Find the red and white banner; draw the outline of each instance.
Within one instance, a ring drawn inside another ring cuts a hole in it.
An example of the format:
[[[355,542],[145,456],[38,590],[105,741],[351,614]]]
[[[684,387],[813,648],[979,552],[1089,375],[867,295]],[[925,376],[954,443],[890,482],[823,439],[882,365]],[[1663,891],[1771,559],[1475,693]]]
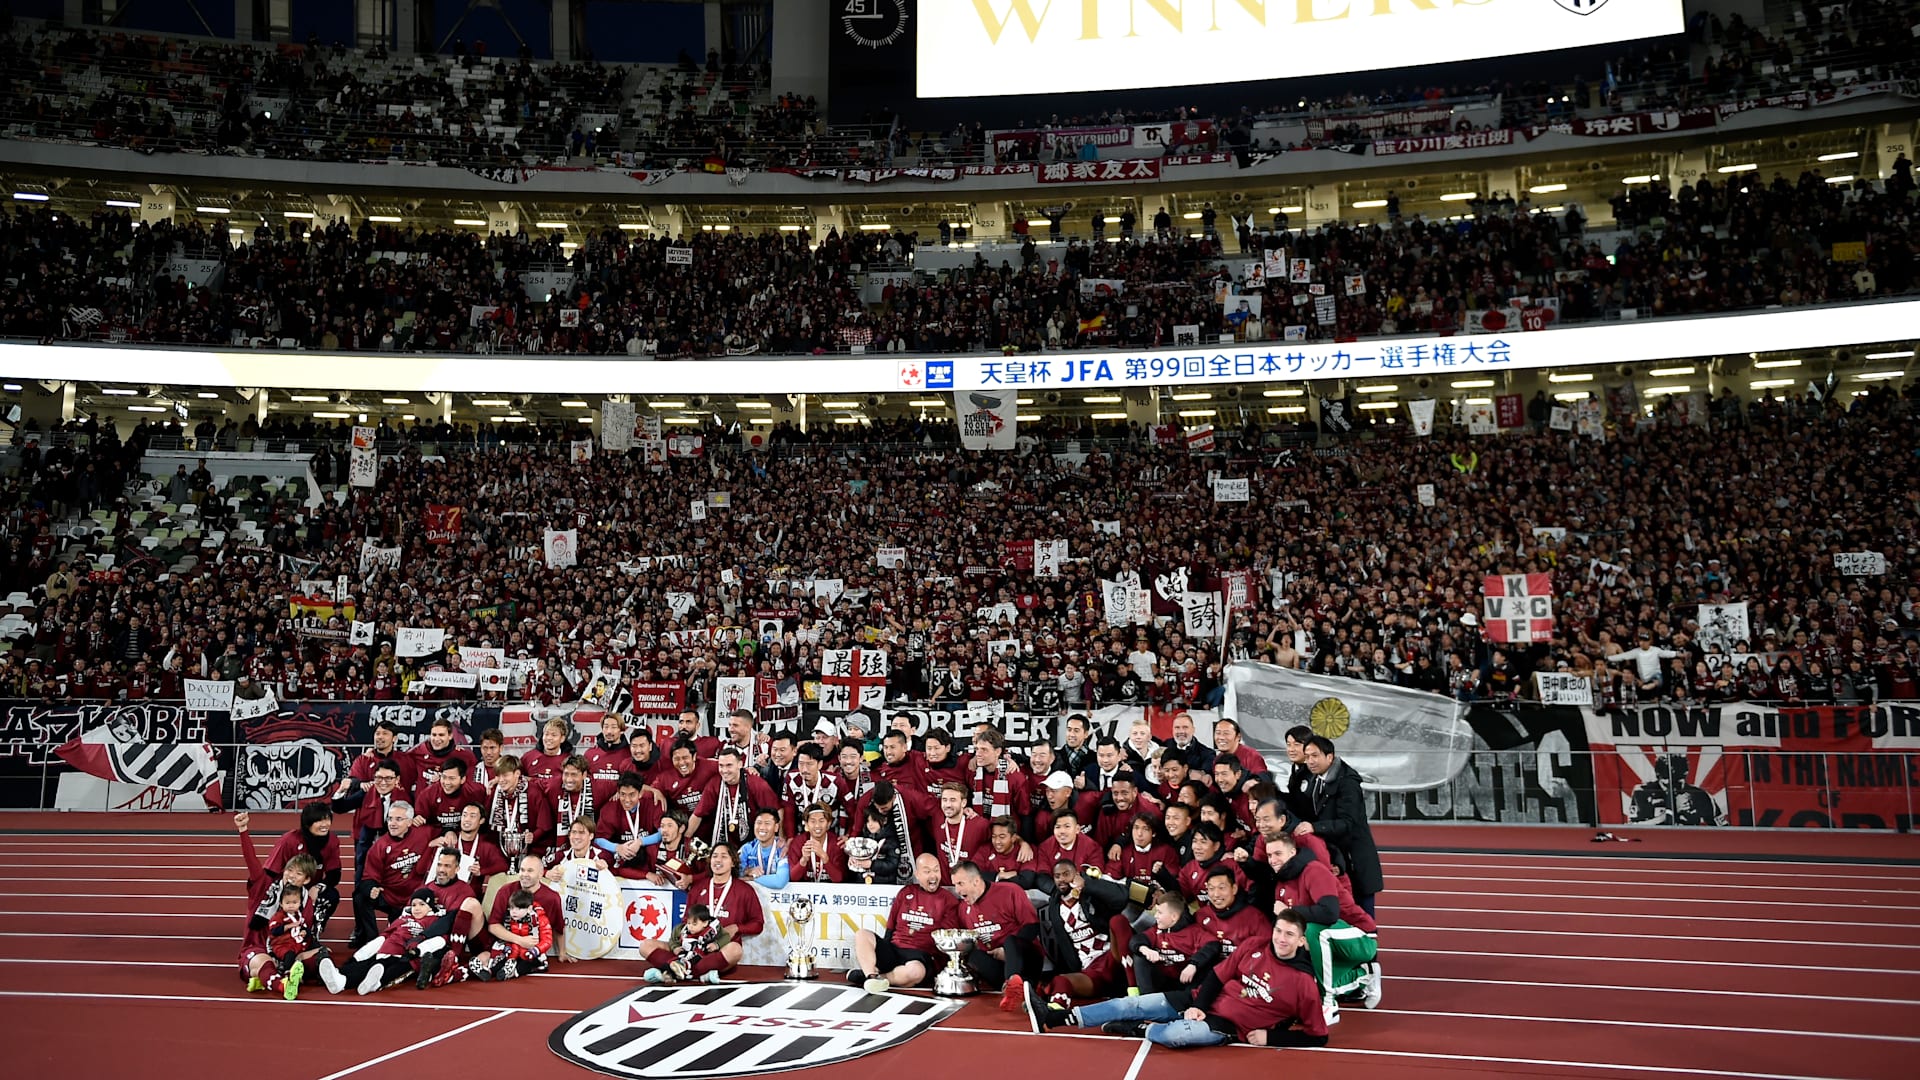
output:
[[[1530,643],[1551,641],[1554,621],[1551,598],[1551,575],[1544,573],[1489,575],[1483,579],[1484,603],[1483,617],[1488,640],[1500,643]]]
[[[1381,157],[1458,150],[1467,150],[1514,144],[1518,133],[1511,129],[1494,129],[1459,133],[1432,135],[1374,141],[1371,146],[1374,156]]]
[[[427,541],[432,544],[450,544],[459,539],[463,530],[464,507],[436,504],[428,504],[423,512],[422,519]]]
[[[1125,181],[1152,181],[1160,178],[1162,159],[1140,158],[1045,163],[1039,167],[1038,181],[1043,184],[1062,183]]]
[[[1738,825],[1760,827],[1865,828],[1910,831],[1919,812],[1910,795],[1920,777],[1920,702],[1897,701],[1868,706],[1777,708],[1749,702],[1707,707],[1644,706],[1584,711],[1593,764],[1600,824]]]

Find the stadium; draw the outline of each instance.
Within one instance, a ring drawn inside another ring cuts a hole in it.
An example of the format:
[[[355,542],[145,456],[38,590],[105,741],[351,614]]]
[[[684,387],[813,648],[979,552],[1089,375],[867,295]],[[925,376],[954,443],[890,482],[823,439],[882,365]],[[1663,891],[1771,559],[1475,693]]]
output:
[[[976,1077],[1009,1067],[1094,1078],[1507,1076],[1828,1080],[1909,1076],[1920,1033],[1920,368],[1920,3],[1891,0],[0,0],[0,993],[14,1014],[0,1072],[167,1079],[266,1068],[291,1076]]]

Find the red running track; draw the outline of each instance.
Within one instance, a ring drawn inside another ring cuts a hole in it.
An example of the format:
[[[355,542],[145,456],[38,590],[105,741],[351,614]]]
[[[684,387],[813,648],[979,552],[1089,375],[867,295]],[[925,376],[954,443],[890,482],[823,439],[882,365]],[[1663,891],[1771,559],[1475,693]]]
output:
[[[1589,829],[1379,826],[1390,890],[1381,897],[1386,998],[1378,1012],[1348,1008],[1328,1050],[1289,1052],[1242,1047],[1173,1051],[1095,1033],[1029,1035],[1023,1020],[978,999],[912,1042],[852,1062],[805,1071],[816,1080],[910,1073],[914,1080],[976,1080],[1013,1060],[1033,1074],[1069,1070],[1076,1080],[1171,1080],[1175,1077],[1385,1077],[1449,1076],[1831,1078],[1911,1077],[1920,1047],[1920,842],[1908,836],[1647,829],[1643,844],[1592,844]],[[241,917],[241,864],[233,837],[202,816],[0,814],[0,994],[10,1022],[0,1049],[0,1075],[185,1078],[263,1070],[290,1077],[593,1076],[549,1053],[545,1037],[566,1019],[638,985],[636,965],[604,960],[517,982],[334,998],[315,985],[296,1003],[243,992],[232,965]],[[254,815],[259,849],[291,822],[281,815]]]

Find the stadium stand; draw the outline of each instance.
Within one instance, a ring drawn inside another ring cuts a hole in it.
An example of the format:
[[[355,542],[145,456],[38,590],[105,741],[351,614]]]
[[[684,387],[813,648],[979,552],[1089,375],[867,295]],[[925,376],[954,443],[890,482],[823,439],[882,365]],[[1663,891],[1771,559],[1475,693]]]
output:
[[[1920,594],[1903,514],[1888,513],[1883,495],[1920,493],[1920,459],[1886,437],[1911,425],[1917,390],[1882,387],[1842,405],[1800,394],[1716,401],[1709,426],[1665,406],[1626,418],[1604,453],[1568,452],[1564,435],[1521,433],[1497,440],[1406,439],[1404,426],[1316,444],[1309,428],[1224,428],[1221,457],[1189,456],[1136,427],[1117,439],[1060,426],[1037,431],[1047,450],[1080,438],[1085,460],[1039,453],[1014,465],[960,455],[950,425],[895,421],[839,437],[778,429],[770,454],[746,454],[717,427],[704,432],[711,454],[654,468],[622,454],[571,463],[564,428],[380,427],[394,460],[372,492],[344,488],[344,428],[280,421],[186,431],[142,424],[125,440],[91,421],[53,432],[23,431],[22,466],[3,489],[12,538],[0,574],[13,631],[0,671],[9,696],[69,700],[178,696],[182,675],[246,673],[287,700],[473,696],[414,684],[418,671],[391,655],[397,625],[446,625],[451,645],[490,646],[541,660],[555,677],[532,684],[535,699],[556,700],[597,661],[632,660],[636,679],[689,680],[695,700],[711,700],[714,677],[743,674],[816,679],[818,651],[894,633],[891,697],[929,697],[933,673],[960,663],[968,699],[1025,701],[1035,684],[1059,685],[1068,706],[1133,701],[1201,706],[1217,698],[1222,663],[1253,656],[1480,700],[1531,694],[1530,666],[1594,674],[1610,699],[1868,700],[1912,697],[1920,644]],[[1152,572],[1178,563],[1199,576],[1251,568],[1267,601],[1235,614],[1224,644],[1144,628],[1155,678],[1133,678],[1136,631],[1105,626],[1098,579],[1130,566]],[[313,449],[322,498],[309,507],[307,482],[238,476],[222,490],[193,479],[140,481],[136,464],[146,448]],[[1484,639],[1472,621],[1483,573],[1552,572],[1561,598],[1551,647],[1511,653]],[[404,573],[374,572],[354,616],[379,628],[370,648],[307,632],[287,611],[303,580],[357,574],[363,542],[402,546]],[[1040,534],[1070,536],[1076,560],[1051,582],[1009,577],[1000,570],[1004,547]],[[1299,530],[1210,499],[1202,475],[1225,465],[1255,477],[1254,507],[1290,500]],[[544,569],[540,537],[556,504],[585,516],[578,568]],[[1752,640],[1701,647],[1696,604],[1749,602]],[[717,634],[761,609],[789,609],[798,617],[781,639],[735,644]],[[464,507],[464,533],[451,544],[425,543],[419,517],[428,503]],[[1880,580],[1836,577],[1834,551],[1884,550],[1889,572]],[[688,497],[721,485],[732,500],[713,522],[685,521]],[[872,569],[876,544],[915,552],[911,575]],[[1411,507],[1402,492],[1414,476],[1438,483],[1439,509]],[[841,579],[837,603],[803,596],[795,582]],[[622,570],[656,556],[685,556],[637,577]],[[1019,642],[1011,661],[988,653],[1002,636]],[[1736,653],[1766,671],[1763,679],[1730,666]],[[692,606],[672,614],[666,593],[691,593]],[[1533,534],[1536,525],[1567,529],[1564,543]],[[1100,520],[1125,521],[1119,536],[1094,531]],[[993,609],[1018,605],[1014,627]]]

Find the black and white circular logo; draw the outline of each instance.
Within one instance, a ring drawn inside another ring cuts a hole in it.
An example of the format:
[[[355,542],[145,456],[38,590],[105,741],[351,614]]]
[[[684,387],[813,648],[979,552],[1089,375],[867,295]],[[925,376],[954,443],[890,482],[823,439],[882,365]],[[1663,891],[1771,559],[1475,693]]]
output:
[[[907,0],[845,0],[841,19],[844,31],[852,40],[865,47],[879,49],[891,46],[906,34],[908,21]]]

